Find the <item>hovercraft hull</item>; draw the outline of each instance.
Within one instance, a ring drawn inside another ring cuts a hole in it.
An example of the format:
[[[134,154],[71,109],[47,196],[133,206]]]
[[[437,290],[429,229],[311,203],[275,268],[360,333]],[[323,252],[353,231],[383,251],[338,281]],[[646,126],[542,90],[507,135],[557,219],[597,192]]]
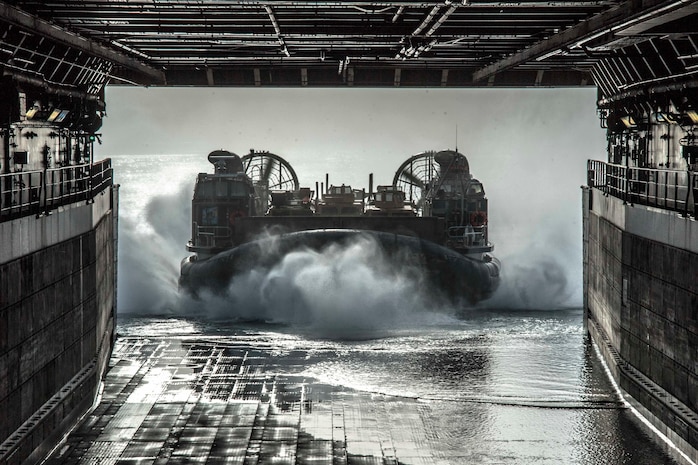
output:
[[[181,266],[180,287],[196,296],[205,289],[217,293],[224,292],[235,278],[253,270],[269,270],[281,262],[286,255],[294,251],[305,250],[321,251],[332,244],[347,244],[362,237],[376,241],[389,259],[394,260],[397,265],[408,263],[419,265],[430,282],[430,289],[454,302],[463,300],[472,305],[491,296],[499,285],[500,262],[489,255],[470,256],[461,254],[449,248],[421,238],[385,232],[347,229],[323,229],[293,232],[251,241],[221,252],[207,259],[197,259],[193,256],[184,259]]]

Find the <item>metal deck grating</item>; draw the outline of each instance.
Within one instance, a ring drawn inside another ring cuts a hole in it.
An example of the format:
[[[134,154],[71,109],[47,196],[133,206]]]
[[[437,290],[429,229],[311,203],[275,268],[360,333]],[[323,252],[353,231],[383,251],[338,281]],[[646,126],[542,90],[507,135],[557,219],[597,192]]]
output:
[[[328,386],[291,373],[301,373],[308,354],[256,349],[240,344],[232,346],[225,339],[204,342],[172,339],[134,341],[128,337],[117,340],[101,403],[67,439],[66,446],[47,461],[47,465],[86,464],[152,465],[205,463],[212,464],[310,464],[314,465],[385,464],[398,463],[437,464],[427,434],[433,427],[425,425],[424,404],[378,395],[369,395],[334,386]]]

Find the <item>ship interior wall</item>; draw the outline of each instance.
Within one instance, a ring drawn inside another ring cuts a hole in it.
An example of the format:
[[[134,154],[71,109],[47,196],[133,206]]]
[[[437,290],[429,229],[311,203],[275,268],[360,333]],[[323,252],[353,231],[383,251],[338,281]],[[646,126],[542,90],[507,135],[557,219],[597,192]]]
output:
[[[114,218],[110,213],[103,216],[96,226],[87,232],[0,265],[0,413],[0,460],[9,463],[29,462],[47,452],[46,448],[59,439],[75,418],[92,405],[96,394],[100,375],[108,362],[113,334],[115,270]]]
[[[626,398],[693,461],[698,463],[698,358],[695,351],[698,346],[698,273],[698,255],[693,252],[641,237],[623,230],[586,205],[585,272],[588,327]],[[588,199],[604,195],[592,188]]]

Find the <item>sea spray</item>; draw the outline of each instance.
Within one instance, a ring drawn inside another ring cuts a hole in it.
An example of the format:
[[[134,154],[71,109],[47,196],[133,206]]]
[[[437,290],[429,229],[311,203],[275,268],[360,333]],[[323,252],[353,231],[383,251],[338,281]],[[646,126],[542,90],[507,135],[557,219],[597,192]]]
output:
[[[566,246],[565,237],[561,237],[560,229],[552,228],[526,242],[520,249],[502,257],[503,266],[501,273],[502,277],[500,287],[493,297],[481,303],[480,308],[532,310],[553,310],[572,307],[578,308],[581,282],[576,285],[570,278],[576,272],[570,267],[577,261],[567,255],[574,249]]]
[[[152,313],[159,314],[175,312],[178,306],[177,280],[179,273],[179,264],[185,252],[184,246],[190,235],[191,187],[190,183],[182,183],[174,193],[154,196],[145,205],[141,212],[129,205],[122,205],[119,230],[118,295],[118,311],[143,314]]]
[[[319,251],[307,249],[297,250],[287,254],[272,268],[266,271],[255,269],[233,278],[224,295],[207,293],[201,296],[210,318],[256,320],[293,326],[300,331],[319,337],[344,338],[373,337],[393,331],[418,327],[428,324],[445,322],[452,310],[429,297],[434,294],[425,285],[421,270],[415,264],[406,262],[402,257],[388,257],[376,240],[363,236],[346,244],[333,244]]]
[[[378,270],[379,261],[369,254],[357,255],[357,249],[349,247],[345,252],[348,258],[366,257],[364,261],[344,272],[348,276],[361,276],[373,282],[355,282],[331,281],[319,272],[328,266],[323,254],[305,251],[281,261],[270,271],[255,270],[235,279],[224,299],[218,296],[193,302],[189,297],[178,292],[179,263],[187,254],[184,245],[191,235],[190,211],[193,175],[168,182],[165,194],[150,196],[144,194],[130,195],[130,202],[123,194],[120,215],[118,303],[120,312],[188,315],[194,314],[220,318],[227,314],[232,318],[278,321],[305,327],[325,325],[330,331],[346,314],[345,326],[358,325],[369,326],[370,320],[359,321],[363,311],[369,314],[379,311],[392,316],[375,322],[376,327],[387,327],[392,317],[396,327],[414,320],[440,306],[424,295],[427,286],[416,274],[415,267],[396,266],[388,272]],[[500,289],[492,298],[478,305],[475,309],[500,308],[534,308],[551,309],[578,305],[581,283],[576,283],[577,267],[581,267],[578,247],[567,224],[550,217],[534,236],[513,234],[521,226],[512,222],[510,238],[500,237],[500,257],[503,264]],[[324,280],[333,286],[310,286],[309,281]],[[507,217],[507,204],[497,210]],[[129,186],[121,186],[125,195]],[[373,303],[356,304],[371,299]],[[281,309],[285,304],[292,312]],[[329,255],[335,261],[339,255]],[[521,243],[514,244],[516,236]]]
[[[296,326],[305,330],[339,337],[422,324],[432,310],[444,311],[444,307],[433,296],[418,265],[399,254],[389,258],[375,240],[362,236],[346,244],[334,244],[320,251],[300,249],[286,255],[271,269],[252,268],[246,272],[235,276],[224,293],[201,292],[197,299],[177,289],[180,261],[186,254],[183,246],[189,238],[191,185],[184,183],[171,194],[153,196],[140,213],[122,214],[120,229],[119,268],[119,311],[129,313],[190,315],[204,318],[270,322]],[[276,242],[270,241],[267,253],[273,254]]]
[[[501,286],[492,298],[482,303],[481,308],[541,310],[554,310],[570,306],[571,291],[565,270],[560,261],[552,256],[542,257],[531,263],[519,262],[514,259],[508,267],[503,267]]]

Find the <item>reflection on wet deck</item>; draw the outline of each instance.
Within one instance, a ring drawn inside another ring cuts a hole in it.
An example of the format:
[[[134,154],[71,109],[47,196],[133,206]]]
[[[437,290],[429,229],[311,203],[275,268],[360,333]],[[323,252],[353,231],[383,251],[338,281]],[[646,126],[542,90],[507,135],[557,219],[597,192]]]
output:
[[[439,454],[431,450],[429,434],[433,434],[422,411],[425,405],[412,400],[352,391],[343,387],[331,386],[297,375],[307,363],[308,352],[303,351],[279,352],[224,339],[190,340],[131,338],[120,338],[115,347],[101,402],[48,461],[48,465],[75,464],[129,465],[202,463],[215,464],[398,464],[439,464]]]

